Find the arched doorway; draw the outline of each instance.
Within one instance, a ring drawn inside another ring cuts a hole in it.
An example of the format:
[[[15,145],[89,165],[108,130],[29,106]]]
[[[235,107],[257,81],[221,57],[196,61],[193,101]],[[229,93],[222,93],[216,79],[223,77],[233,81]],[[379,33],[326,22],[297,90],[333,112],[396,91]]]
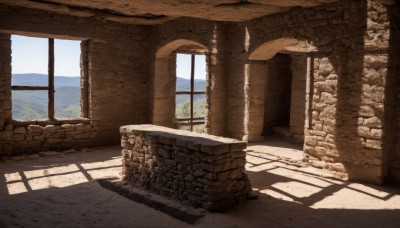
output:
[[[249,61],[247,65],[248,72],[246,76],[245,88],[246,98],[245,133],[245,139],[250,142],[263,142],[266,136],[275,134],[283,137],[291,142],[302,144],[304,141],[304,127],[307,126],[309,109],[309,100],[311,92],[309,88],[312,71],[312,52],[316,52],[316,48],[305,42],[290,38],[280,38],[263,44],[252,52],[249,56]]]

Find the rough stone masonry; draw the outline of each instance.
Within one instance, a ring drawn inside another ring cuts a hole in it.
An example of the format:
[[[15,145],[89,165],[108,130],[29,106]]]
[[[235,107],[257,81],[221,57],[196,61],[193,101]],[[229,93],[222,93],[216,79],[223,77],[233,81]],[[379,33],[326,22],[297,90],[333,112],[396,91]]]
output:
[[[152,125],[129,125],[120,128],[123,159],[123,173],[124,179],[135,185],[189,204],[196,207],[201,207],[211,211],[221,211],[230,207],[250,196],[252,189],[248,178],[244,171],[246,162],[244,149],[247,147],[247,143],[237,140],[178,130]]]
[[[185,4],[189,11],[180,7],[179,14],[173,5],[160,16],[160,11],[137,15],[137,6],[121,7],[120,1],[108,1],[107,5],[113,14],[107,16],[107,11],[95,11],[101,8],[99,1],[87,0],[73,1],[65,0],[53,5],[37,1],[24,1],[2,0],[0,6],[0,156],[16,155],[43,151],[116,144],[119,140],[119,127],[128,124],[155,124],[174,127],[175,95],[175,53],[185,47],[194,45],[207,55],[207,86],[205,118],[206,132],[210,134],[250,141],[264,140],[264,131],[270,127],[265,119],[271,115],[271,106],[266,89],[273,78],[268,73],[268,68],[277,52],[302,57],[292,59],[292,83],[298,87],[292,89],[290,133],[297,136],[300,142],[304,139],[304,161],[314,166],[324,168],[342,178],[380,184],[390,181],[400,182],[400,102],[399,57],[400,6],[398,1],[388,0],[329,0],[269,1],[265,0],[233,1],[206,1],[210,11],[190,6],[191,1],[175,0]],[[48,121],[15,121],[12,115],[12,64],[11,35],[80,40],[87,43],[88,100],[88,115],[83,119]],[[287,47],[300,43],[313,46],[313,50],[299,50],[294,53]],[[274,10],[264,13],[272,2],[288,5],[284,10]],[[65,6],[69,4],[86,4],[87,8]],[[242,13],[247,18],[241,18],[227,9]],[[120,10],[125,11],[118,20],[114,20]],[[215,17],[215,11],[230,17]],[[163,9],[160,0],[157,9]],[[286,63],[281,68],[290,68]],[[194,10],[197,15],[191,18]]]

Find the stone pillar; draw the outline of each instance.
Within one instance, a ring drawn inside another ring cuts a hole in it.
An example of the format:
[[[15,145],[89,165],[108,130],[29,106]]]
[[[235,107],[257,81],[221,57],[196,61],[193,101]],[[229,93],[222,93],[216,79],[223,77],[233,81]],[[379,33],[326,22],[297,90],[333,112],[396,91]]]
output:
[[[245,140],[246,131],[245,128],[246,124],[244,123],[245,117],[245,93],[244,89],[245,85],[245,78],[244,76],[249,69],[245,69],[246,63],[248,63],[249,55],[247,54],[246,47],[242,47],[246,42],[246,30],[240,26],[230,26],[227,30],[226,39],[227,47],[229,47],[229,51],[227,51],[226,62],[226,73],[227,77],[226,84],[227,95],[226,100],[227,100],[226,105],[227,109],[226,122],[227,136],[233,138]]]
[[[264,137],[263,135],[264,117],[265,84],[266,82],[267,66],[265,61],[251,60],[244,67],[249,71],[246,75],[245,88],[246,97],[245,128],[245,132],[247,135],[247,141],[252,142],[263,141]]]
[[[11,71],[11,36],[8,34],[0,34],[0,157],[4,155],[10,154],[12,151],[12,144],[11,144],[13,132],[12,125],[6,126],[11,119]]]
[[[226,134],[226,109],[226,83],[225,60],[225,36],[224,31],[220,25],[214,25],[213,37],[212,44],[209,55],[207,55],[207,68],[208,72],[207,83],[207,103],[205,112],[206,124],[206,133],[214,135],[222,136]]]
[[[171,58],[156,58],[155,63],[155,73],[153,91],[154,95],[153,118],[152,124],[156,125],[170,127],[175,128],[174,122],[175,114],[175,84],[176,80],[174,71],[176,67],[175,58],[169,57]]]
[[[81,68],[80,73],[80,107],[81,105],[80,116],[82,118],[89,118],[90,116],[90,111],[89,92],[90,88],[89,87],[89,59],[88,55],[89,51],[89,41],[85,40],[86,41],[81,41],[80,47],[81,46],[80,67]]]
[[[8,34],[0,34],[0,92],[0,130],[3,130],[6,121],[11,119],[11,87],[10,89],[11,83],[11,36]]]
[[[393,135],[394,126],[393,122],[394,116],[394,109],[395,93],[393,92],[396,79],[395,76],[391,77],[388,73],[392,66],[389,65],[390,37],[390,29],[392,21],[389,14],[389,10],[391,6],[385,5],[377,1],[367,0],[367,16],[366,31],[364,37],[364,52],[365,50],[362,83],[362,92],[359,123],[360,123],[359,129],[362,130],[364,139],[363,146],[370,149],[375,152],[375,155],[369,163],[370,167],[374,167],[377,178],[382,183],[389,174],[389,165],[394,150],[399,149],[393,147]]]

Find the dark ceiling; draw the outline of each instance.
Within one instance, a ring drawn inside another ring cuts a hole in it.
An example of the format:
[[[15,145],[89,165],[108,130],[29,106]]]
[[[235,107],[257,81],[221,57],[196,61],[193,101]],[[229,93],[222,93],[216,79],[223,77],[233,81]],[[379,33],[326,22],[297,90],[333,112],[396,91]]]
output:
[[[100,19],[132,24],[158,24],[181,17],[186,17],[199,18],[217,21],[223,21],[238,22],[245,21],[270,14],[286,11],[293,7],[312,7],[337,1],[338,0],[0,0],[2,4],[43,10],[60,14],[64,14],[85,17],[95,17]]]

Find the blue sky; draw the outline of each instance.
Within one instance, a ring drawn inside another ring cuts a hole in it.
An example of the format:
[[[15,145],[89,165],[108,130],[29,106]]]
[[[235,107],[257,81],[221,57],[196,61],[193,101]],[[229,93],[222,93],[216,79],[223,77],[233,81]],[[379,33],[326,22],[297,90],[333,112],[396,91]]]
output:
[[[12,38],[12,68],[13,74],[26,73],[31,73],[48,74],[48,39],[13,35]],[[55,76],[80,76],[80,40],[75,41],[55,39]],[[189,79],[190,75],[191,55],[187,54],[177,54],[177,76],[180,77]],[[195,62],[195,79],[206,79],[206,68],[205,55],[196,55]]]
[[[177,54],[177,62],[176,60],[177,66],[176,73],[178,77],[189,79],[190,79],[191,69],[191,55],[189,54]],[[195,60],[195,79],[201,79],[205,80],[206,78],[206,64],[205,55],[196,55]]]
[[[24,73],[33,73],[48,74],[48,39],[44,38],[37,38],[13,35],[12,38],[12,68],[13,74]],[[55,76],[80,76],[80,41],[62,40],[56,39],[54,44],[55,54]]]

